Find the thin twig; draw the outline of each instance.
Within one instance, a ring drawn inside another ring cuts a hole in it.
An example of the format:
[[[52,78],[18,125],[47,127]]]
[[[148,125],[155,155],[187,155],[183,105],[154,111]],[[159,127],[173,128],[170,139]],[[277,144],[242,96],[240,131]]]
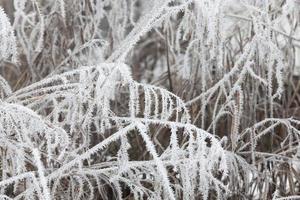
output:
[[[170,66],[169,55],[169,51],[168,36],[168,29],[166,32],[166,37],[165,35],[166,39],[166,55],[167,59],[166,57],[167,63],[168,72],[168,76],[170,91],[173,92],[173,88],[171,74]]]

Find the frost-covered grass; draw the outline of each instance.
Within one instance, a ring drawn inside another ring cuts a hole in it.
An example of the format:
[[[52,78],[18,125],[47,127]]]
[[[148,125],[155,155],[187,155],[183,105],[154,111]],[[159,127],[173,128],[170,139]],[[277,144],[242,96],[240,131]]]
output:
[[[176,200],[227,199],[298,199],[300,194],[300,129],[300,79],[297,73],[299,69],[300,35],[300,2],[295,0],[70,0],[1,0],[4,9],[0,9],[0,167],[0,199],[128,199]]]

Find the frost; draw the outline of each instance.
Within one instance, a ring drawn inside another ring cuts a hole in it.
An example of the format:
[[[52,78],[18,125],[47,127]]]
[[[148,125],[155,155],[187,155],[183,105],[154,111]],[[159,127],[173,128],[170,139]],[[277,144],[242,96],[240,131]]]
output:
[[[299,46],[299,1],[251,0],[123,0],[13,0],[6,4],[11,10],[0,9],[0,66],[0,199],[9,199],[172,199],[196,200],[203,199],[297,199],[299,192],[299,108],[299,77],[294,74]]]
[[[2,7],[0,7],[0,41],[1,45],[0,52],[0,58],[1,60],[5,60],[11,58],[11,59],[13,62],[17,62],[17,47],[15,34],[13,29],[7,16]]]

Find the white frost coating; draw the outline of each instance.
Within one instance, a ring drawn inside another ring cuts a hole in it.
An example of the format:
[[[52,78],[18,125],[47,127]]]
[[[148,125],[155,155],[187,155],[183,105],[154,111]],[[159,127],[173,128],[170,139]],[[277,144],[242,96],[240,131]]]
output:
[[[275,199],[292,199],[298,196],[282,197],[281,193],[297,194],[291,184],[299,185],[297,178],[291,178],[287,187],[280,191],[282,185],[286,185],[287,175],[299,173],[299,163],[300,121],[289,116],[298,109],[298,85],[291,85],[292,67],[300,68],[299,47],[299,1],[255,0],[83,0],[14,0],[11,4],[14,8],[12,27],[3,9],[0,9],[0,65],[0,198],[33,199],[89,199],[147,199],[156,200],[238,199],[249,198],[266,199],[271,196]],[[20,63],[12,63],[17,57],[16,44],[18,44]]]
[[[0,50],[0,58],[1,60],[5,60],[11,58],[11,59],[13,62],[17,62],[17,51],[16,40],[13,28],[12,27],[7,16],[2,7],[0,7],[0,41],[1,45]]]

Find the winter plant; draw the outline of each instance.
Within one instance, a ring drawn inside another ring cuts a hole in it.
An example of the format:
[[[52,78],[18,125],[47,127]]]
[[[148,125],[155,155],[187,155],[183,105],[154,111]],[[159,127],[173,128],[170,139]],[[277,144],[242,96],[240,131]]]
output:
[[[300,199],[300,33],[300,0],[70,0],[1,0],[0,12],[0,199],[39,199],[43,200],[58,199],[104,199],[200,200],[213,199]]]

